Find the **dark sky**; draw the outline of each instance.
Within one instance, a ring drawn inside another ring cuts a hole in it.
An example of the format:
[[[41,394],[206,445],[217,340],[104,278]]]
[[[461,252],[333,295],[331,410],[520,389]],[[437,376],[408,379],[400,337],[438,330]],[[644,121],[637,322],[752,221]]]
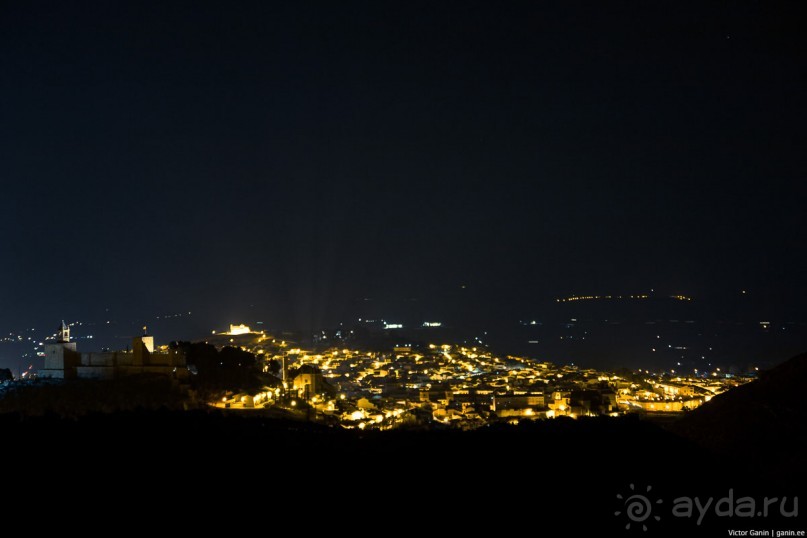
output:
[[[709,2],[39,2],[0,2],[0,145],[2,249],[0,331],[83,318],[102,319],[106,308],[133,319],[158,313],[193,311],[200,327],[214,327],[239,317],[297,328],[315,327],[355,315],[364,301],[417,301],[423,316],[468,313],[458,290],[473,296],[474,315],[518,316],[537,302],[574,293],[629,293],[650,290],[709,298],[749,289],[772,311],[798,312],[807,296],[805,242],[806,111],[804,18],[773,3]]]

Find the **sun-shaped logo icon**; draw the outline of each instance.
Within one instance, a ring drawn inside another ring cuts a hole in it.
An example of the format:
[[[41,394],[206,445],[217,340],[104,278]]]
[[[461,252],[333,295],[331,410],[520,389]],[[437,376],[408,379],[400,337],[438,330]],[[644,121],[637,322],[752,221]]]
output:
[[[647,525],[644,523],[651,517],[654,504],[659,504],[663,502],[662,499],[658,499],[654,502],[645,494],[650,494],[652,487],[648,485],[644,494],[635,492],[634,484],[630,483],[631,494],[625,498],[620,493],[615,496],[623,502],[625,514],[629,520],[625,528],[629,530],[632,523],[642,524],[642,530],[647,532]],[[621,510],[617,510],[614,516],[619,516],[624,512]],[[661,519],[658,515],[652,516],[657,522]]]

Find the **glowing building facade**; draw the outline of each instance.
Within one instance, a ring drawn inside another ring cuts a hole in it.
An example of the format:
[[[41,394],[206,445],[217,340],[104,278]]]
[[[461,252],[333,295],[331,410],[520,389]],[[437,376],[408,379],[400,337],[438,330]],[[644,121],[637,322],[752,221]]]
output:
[[[146,334],[133,338],[131,350],[106,352],[78,352],[76,343],[71,341],[69,328],[63,321],[57,333],[56,343],[45,344],[45,367],[39,371],[39,377],[55,379],[111,379],[139,374],[159,374],[178,379],[186,379],[189,374],[185,357],[181,351],[168,349],[155,350],[153,336]]]

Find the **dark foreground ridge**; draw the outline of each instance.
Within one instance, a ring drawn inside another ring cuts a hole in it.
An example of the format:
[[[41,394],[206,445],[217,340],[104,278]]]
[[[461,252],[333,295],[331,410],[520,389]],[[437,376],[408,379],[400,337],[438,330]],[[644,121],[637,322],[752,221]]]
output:
[[[92,509],[111,517],[130,517],[133,508],[139,516],[136,525],[155,520],[165,508],[187,514],[183,525],[202,528],[207,524],[227,524],[234,516],[245,522],[265,517],[305,518],[305,526],[317,534],[344,525],[363,534],[408,522],[414,531],[424,525],[441,532],[467,532],[498,528],[513,517],[537,529],[556,529],[577,535],[583,532],[623,532],[627,520],[614,514],[625,508],[616,495],[630,493],[630,483],[669,502],[680,496],[724,497],[730,488],[742,495],[793,495],[800,483],[762,481],[650,422],[630,418],[563,419],[470,431],[403,431],[358,433],[293,421],[252,416],[238,417],[206,412],[147,411],[86,415],[74,421],[48,416],[33,418],[4,414],[0,426],[13,448],[6,452],[6,468],[22,462],[26,471],[22,479],[6,480],[11,501],[36,508],[51,499],[60,499],[52,511],[67,516],[81,508],[82,499],[74,494],[77,487],[97,492],[92,498]],[[723,532],[733,523],[709,517],[699,526],[691,519],[673,519],[668,514],[647,535],[710,535],[715,528]],[[764,524],[792,528],[794,520],[771,519]],[[435,513],[456,515],[451,518],[432,520]],[[143,500],[140,491],[153,492]]]
[[[804,495],[804,408],[802,394],[805,354],[762,376],[760,380],[719,397],[677,423],[665,426],[636,416],[522,421],[518,426],[496,425],[471,431],[439,430],[353,431],[258,413],[144,408],[112,412],[22,414],[14,411],[0,414],[0,430],[5,441],[3,466],[23,473],[7,473],[4,496],[6,513],[47,513],[53,516],[38,523],[96,526],[112,533],[123,521],[130,529],[149,533],[168,510],[186,532],[222,527],[230,532],[255,528],[256,522],[284,521],[304,526],[306,536],[339,530],[352,535],[380,534],[405,526],[408,532],[498,534],[521,527],[536,535],[726,536],[729,529],[804,530],[804,517],[782,517],[776,509],[769,517],[742,518],[716,515],[710,508],[699,525],[697,509],[690,518],[671,515],[675,499],[697,496],[701,502],[730,497],[723,509],[742,497],[752,497],[761,504],[763,498]],[[653,517],[642,521],[627,520],[625,499],[636,492],[663,503],[653,504]],[[104,518],[75,519],[88,510]],[[109,528],[100,521],[117,521]]]
[[[805,458],[807,447],[807,353],[792,358],[771,370],[762,373],[759,380],[736,388],[716,397],[708,404],[685,416],[672,427],[674,431],[731,460],[737,466],[775,480],[801,480],[802,484],[807,483],[805,471]]]

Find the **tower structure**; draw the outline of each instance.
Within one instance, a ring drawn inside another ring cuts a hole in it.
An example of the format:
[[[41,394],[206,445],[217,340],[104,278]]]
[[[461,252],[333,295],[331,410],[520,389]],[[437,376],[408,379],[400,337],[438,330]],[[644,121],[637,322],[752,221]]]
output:
[[[57,329],[54,343],[46,343],[44,346],[45,360],[44,368],[40,372],[41,377],[48,377],[58,379],[70,379],[76,377],[76,368],[80,362],[80,356],[77,350],[76,342],[70,342],[70,327],[63,320]]]
[[[70,329],[63,319],[60,326],[57,331],[56,339],[57,343],[70,343]]]

